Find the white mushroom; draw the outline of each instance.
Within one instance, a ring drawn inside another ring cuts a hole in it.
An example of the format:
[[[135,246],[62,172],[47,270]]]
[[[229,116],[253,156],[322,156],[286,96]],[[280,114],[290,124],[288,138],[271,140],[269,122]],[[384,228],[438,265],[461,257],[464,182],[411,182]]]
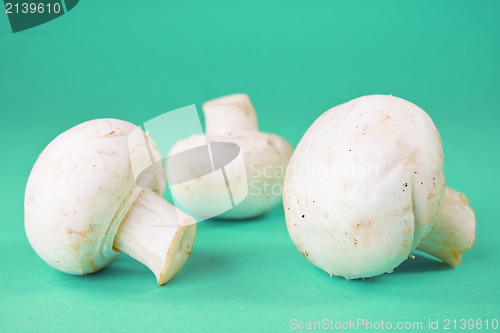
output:
[[[210,143],[233,143],[239,146],[243,155],[244,165],[240,166],[247,171],[241,176],[236,169],[238,165],[234,166],[232,172],[226,172],[227,179],[226,183],[208,178],[204,181],[200,176],[200,172],[195,163],[186,166],[185,172],[191,174],[184,177],[191,179],[199,179],[190,185],[171,187],[171,191],[175,202],[192,216],[211,217],[214,211],[223,212],[218,218],[236,219],[253,217],[263,213],[281,202],[282,186],[286,167],[292,153],[292,148],[286,141],[277,135],[259,132],[255,111],[247,95],[243,94],[236,94],[216,99],[205,103],[203,107],[206,125],[206,135],[197,135],[177,142],[168,155],[174,155]],[[223,194],[227,192],[227,186],[234,193],[243,194],[240,204],[234,199],[236,205],[225,212],[226,198]],[[167,172],[169,180],[173,173],[180,173],[167,162]],[[228,144],[228,151],[232,149]]]
[[[152,175],[147,188],[138,187],[131,169],[131,158],[141,159],[140,154],[129,153],[129,134],[138,127],[130,123],[114,119],[99,119],[83,123],[61,134],[45,148],[32,169],[25,192],[25,228],[30,244],[41,258],[56,269],[72,274],[87,274],[100,270],[112,262],[122,250],[150,268],[155,275],[159,284],[163,285],[175,276],[189,257],[194,240],[196,227],[192,218],[182,213],[162,198],[166,183],[165,172],[162,164],[156,164],[147,171]],[[147,137],[152,154],[156,157],[161,156],[151,139]],[[146,144],[144,140],[134,144],[138,151]],[[192,224],[186,227],[180,227],[187,224]]]
[[[475,238],[475,216],[466,199],[462,194],[446,188],[443,173],[443,157],[440,136],[429,116],[421,109],[409,102],[393,96],[374,95],[359,98],[333,108],[321,115],[308,130],[297,147],[290,162],[284,184],[284,206],[288,230],[296,246],[309,261],[332,275],[354,278],[370,277],[390,272],[408,257],[417,248],[433,255],[454,266],[460,263],[460,254],[471,247]]]

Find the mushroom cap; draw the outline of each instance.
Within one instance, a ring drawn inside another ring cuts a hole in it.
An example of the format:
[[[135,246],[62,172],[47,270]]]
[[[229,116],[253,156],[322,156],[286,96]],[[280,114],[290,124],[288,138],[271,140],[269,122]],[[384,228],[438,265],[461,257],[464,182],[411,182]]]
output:
[[[287,165],[293,151],[287,141],[276,135],[254,131],[237,134],[215,135],[196,135],[177,142],[170,151],[169,156],[178,153],[203,145],[207,142],[224,142],[235,143],[240,147],[244,162],[244,167],[246,171],[246,178],[228,176],[229,185],[233,193],[244,193],[248,189],[248,193],[241,202],[216,217],[226,219],[241,219],[254,217],[260,215],[281,202],[284,176]],[[226,184],[220,181],[213,182],[195,183],[191,186],[181,186],[171,189],[174,200],[188,213],[195,216],[207,216],[216,207],[225,205],[224,197],[214,194],[227,192]],[[187,172],[193,171],[192,179],[198,178],[196,168],[188,168]],[[167,175],[170,179],[171,168],[167,162]]]
[[[408,101],[393,96],[373,95],[358,98],[328,110],[313,123],[301,140],[290,161],[285,179],[283,200],[288,231],[296,246],[309,261],[332,275],[339,275],[348,278],[371,277],[391,271],[407,258],[410,254],[431,231],[442,206],[445,188],[443,173],[443,157],[440,136],[431,119],[423,110]]]
[[[144,155],[133,153],[146,145],[145,141],[129,142],[129,134],[138,127],[125,121],[114,119],[96,119],[78,125],[61,134],[46,147],[37,160],[28,179],[25,195],[25,228],[28,239],[32,247],[41,258],[56,269],[72,274],[87,274],[98,270],[108,265],[120,252],[113,248],[113,241],[119,225],[131,205],[142,190],[136,183],[131,167],[131,157],[142,159]],[[152,190],[162,196],[165,189],[166,181],[163,165],[158,167],[149,185]],[[155,157],[161,156],[152,140],[148,137],[149,146]],[[131,148],[129,155],[129,143]]]

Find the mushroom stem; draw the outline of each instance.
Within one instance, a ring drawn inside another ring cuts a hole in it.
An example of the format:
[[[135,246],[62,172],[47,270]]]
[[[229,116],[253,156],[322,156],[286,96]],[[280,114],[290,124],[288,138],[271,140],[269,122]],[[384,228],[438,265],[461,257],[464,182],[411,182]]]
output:
[[[469,206],[469,201],[464,195],[446,187],[443,207],[437,220],[436,225],[432,232],[427,236],[419,246],[418,249],[422,251],[430,254],[440,259],[445,263],[452,266],[458,265],[461,261],[460,254],[471,248],[475,240],[476,228],[476,220],[474,212]]]
[[[120,225],[114,240],[114,247],[126,253],[151,269],[155,275],[159,285],[163,285],[170,281],[180,270],[190,255],[195,237],[196,225],[194,219],[176,208],[154,192],[145,188],[139,195],[130,208]]]
[[[203,104],[203,109],[205,117],[206,130],[206,134],[211,135],[217,135],[238,134],[245,132],[257,131],[258,129],[256,114],[248,96],[245,94],[234,94],[209,101]]]

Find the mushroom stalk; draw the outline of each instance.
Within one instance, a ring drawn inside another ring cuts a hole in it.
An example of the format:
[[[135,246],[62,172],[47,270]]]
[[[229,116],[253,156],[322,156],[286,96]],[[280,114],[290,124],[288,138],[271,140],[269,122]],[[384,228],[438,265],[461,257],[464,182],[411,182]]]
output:
[[[203,108],[205,117],[206,131],[206,135],[216,135],[239,134],[243,132],[249,132],[258,131],[257,116],[247,94],[235,94],[220,98],[204,103]]]
[[[179,272],[191,253],[195,236],[196,226],[194,219],[176,208],[154,192],[144,188],[130,208],[120,225],[115,237],[113,246],[144,264],[155,274],[159,285],[164,285],[169,281]]]
[[[454,266],[458,265],[461,261],[460,254],[471,248],[474,243],[476,231],[476,220],[474,212],[469,206],[469,201],[463,194],[446,187],[443,206],[434,228],[418,247],[417,249],[430,254],[440,259],[445,263]]]

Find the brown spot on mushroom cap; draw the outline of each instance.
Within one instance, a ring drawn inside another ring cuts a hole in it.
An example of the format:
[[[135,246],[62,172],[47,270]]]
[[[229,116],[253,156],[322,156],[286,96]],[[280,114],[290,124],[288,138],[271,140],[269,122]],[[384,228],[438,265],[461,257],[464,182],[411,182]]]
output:
[[[273,151],[275,154],[279,155],[283,152],[282,151],[279,147],[276,146],[275,141],[270,138],[266,138],[268,139],[266,140],[268,145]]]
[[[91,260],[87,263],[89,263],[89,267],[90,266],[92,271],[97,271],[99,269],[95,264],[93,260]],[[85,274],[87,274],[86,272]]]
[[[120,135],[120,128],[118,127],[114,129],[113,129],[107,133],[104,134],[99,137],[107,138],[105,137],[111,137]],[[107,123],[111,126],[112,126],[109,122]]]
[[[407,229],[409,230],[403,231],[404,236],[405,235],[407,235],[411,233],[412,231],[412,229]]]
[[[78,250],[79,246],[80,243],[77,241],[73,242],[70,246],[70,249],[76,254]]]
[[[371,227],[372,225],[372,220],[364,220],[359,223],[356,224],[356,229],[367,229]]]
[[[460,201],[463,205],[467,206],[469,205],[469,201],[466,196],[461,193],[458,193],[458,196]]]

